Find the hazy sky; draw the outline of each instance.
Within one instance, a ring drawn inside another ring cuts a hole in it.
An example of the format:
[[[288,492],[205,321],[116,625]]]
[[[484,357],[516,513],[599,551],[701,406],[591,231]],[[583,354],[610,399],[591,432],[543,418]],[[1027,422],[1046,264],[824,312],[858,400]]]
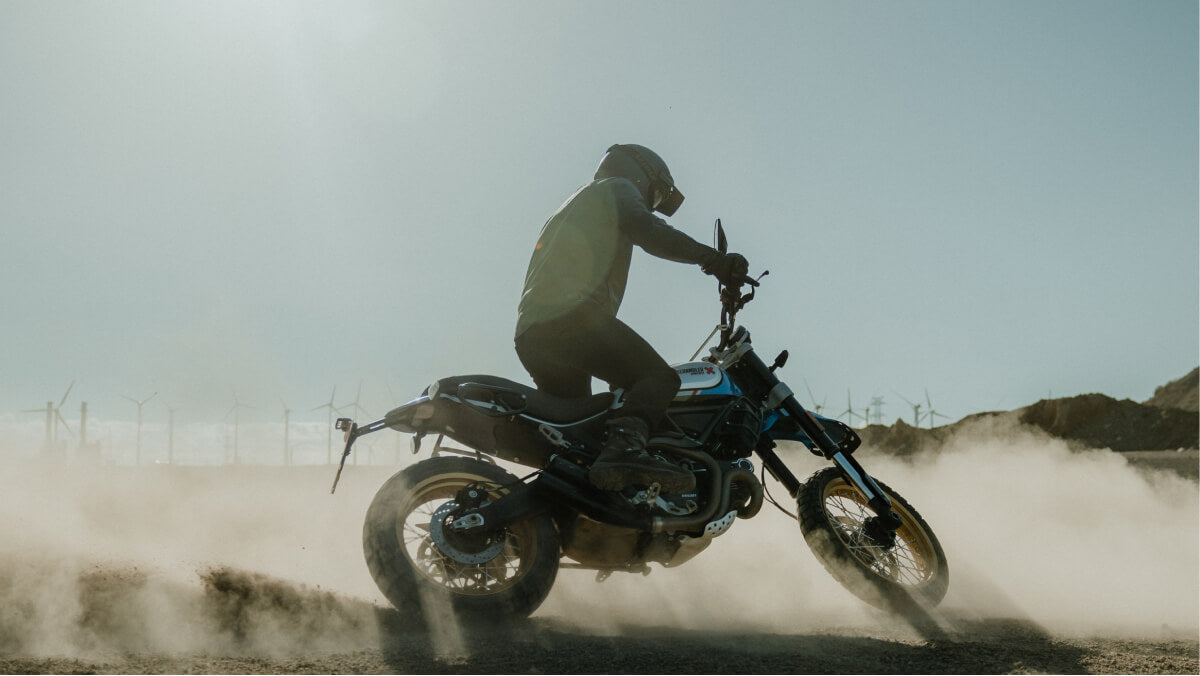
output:
[[[913,414],[896,393],[917,401],[927,389],[937,409],[954,418],[979,410],[1017,408],[1046,397],[1096,392],[1142,400],[1198,363],[1197,2],[612,2],[54,2],[11,0],[0,4],[0,298],[5,330],[0,358],[0,410],[37,427],[40,417],[18,412],[57,399],[77,380],[64,411],[74,418],[82,399],[99,418],[133,418],[137,409],[119,395],[141,399],[155,392],[194,419],[221,419],[236,393],[264,419],[276,419],[281,398],[298,411],[325,403],[336,384],[341,405],[362,382],[363,402],[375,415],[444,375],[485,372],[530,382],[511,349],[515,312],[531,247],[544,220],[591,175],[606,147],[619,141],[649,145],[667,160],[687,200],[671,224],[704,242],[722,217],[734,248],[770,275],[742,318],[767,358],[787,347],[793,356],[782,374],[806,400],[805,382],[832,414],[883,396],[885,421]],[[717,320],[714,283],[696,269],[637,253],[621,316],[671,361],[687,360]]]

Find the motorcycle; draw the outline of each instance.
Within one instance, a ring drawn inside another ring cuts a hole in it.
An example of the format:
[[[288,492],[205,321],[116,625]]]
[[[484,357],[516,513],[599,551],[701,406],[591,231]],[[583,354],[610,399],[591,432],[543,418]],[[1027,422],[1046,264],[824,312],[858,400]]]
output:
[[[531,615],[547,596],[560,569],[593,569],[599,582],[616,572],[649,573],[652,562],[671,569],[691,560],[740,520],[756,516],[766,499],[798,520],[804,539],[826,570],[852,593],[873,606],[900,613],[937,605],[948,591],[949,569],[941,544],[922,516],[898,493],[869,475],[853,455],[862,440],[847,424],[808,412],[775,373],[789,358],[786,349],[768,366],[756,353],[748,330],[734,323],[738,311],[752,300],[762,277],[719,286],[722,318],[690,361],[674,366],[682,385],[647,450],[694,473],[697,488],[681,495],[663,491],[655,484],[605,492],[590,485],[587,471],[603,444],[606,420],[623,406],[622,389],[578,399],[560,399],[511,380],[484,374],[441,378],[414,399],[365,426],[341,417],[335,424],[345,435],[345,446],[333,490],[357,438],[386,428],[413,435],[412,452],[418,453],[425,436],[438,435],[430,457],[398,472],[381,486],[367,512],[363,533],[365,561],[382,594],[401,612],[448,605],[460,619],[496,622]],[[775,450],[779,441],[795,441],[832,464],[799,482]],[[791,513],[763,490],[767,472],[796,500],[797,512]],[[533,470],[520,478],[498,465],[495,457]],[[719,220],[715,227],[716,248],[725,253],[728,242]],[[720,342],[700,361],[694,360],[718,332]],[[444,446],[447,437],[468,448]],[[762,465],[756,477],[753,457]]]

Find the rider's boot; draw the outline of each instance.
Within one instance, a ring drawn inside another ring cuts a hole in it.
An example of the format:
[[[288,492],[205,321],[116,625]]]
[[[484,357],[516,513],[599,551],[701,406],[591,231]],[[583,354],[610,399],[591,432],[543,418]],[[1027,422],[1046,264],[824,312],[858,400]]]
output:
[[[691,491],[695,486],[695,479],[692,473],[672,463],[649,454],[645,449],[649,428],[645,421],[636,417],[622,417],[609,421],[606,444],[589,471],[589,479],[595,487],[605,490],[617,491],[631,485],[647,485],[657,482],[663,492],[680,493]]]

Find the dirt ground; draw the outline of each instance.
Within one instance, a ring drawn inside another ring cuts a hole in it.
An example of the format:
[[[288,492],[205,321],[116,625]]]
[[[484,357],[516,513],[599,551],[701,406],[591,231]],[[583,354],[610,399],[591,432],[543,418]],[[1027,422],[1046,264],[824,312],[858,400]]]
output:
[[[741,558],[714,573],[693,567],[691,579],[669,577],[688,571],[656,571],[649,579],[675,579],[684,590],[716,584],[735,588],[711,603],[685,606],[682,619],[650,613],[632,617],[613,612],[604,597],[630,595],[615,578],[600,591],[585,591],[569,604],[550,602],[528,621],[501,629],[415,630],[402,614],[366,596],[297,579],[286,566],[309,571],[332,551],[353,550],[353,531],[342,542],[290,541],[283,519],[328,486],[325,471],[313,474],[313,490],[280,507],[276,518],[244,497],[269,485],[258,479],[216,492],[231,480],[190,472],[183,483],[140,477],[136,485],[163,484],[137,498],[166,505],[171,494],[180,513],[140,514],[120,474],[104,479],[109,491],[86,499],[78,533],[60,526],[69,519],[52,514],[63,538],[78,542],[102,529],[86,519],[100,511],[123,525],[110,536],[115,543],[156,542],[138,561],[193,557],[188,545],[214,551],[202,524],[193,520],[194,532],[178,535],[177,523],[214,506],[180,489],[200,490],[232,511],[213,516],[226,523],[213,537],[232,540],[229,552],[245,552],[237,538],[257,537],[267,552],[266,564],[217,551],[213,556],[232,565],[203,568],[200,585],[161,580],[140,568],[104,563],[58,573],[25,554],[48,543],[4,534],[7,547],[0,554],[20,563],[0,566],[0,673],[1090,673],[1200,673],[1194,606],[1158,626],[1153,614],[1135,630],[1108,631],[1085,623],[1087,592],[1068,598],[1068,622],[1057,622],[1049,609],[1034,617],[1011,603],[993,603],[975,612],[982,595],[946,604],[920,625],[870,611],[818,572],[802,553],[786,553],[804,565],[809,585],[829,585],[828,599],[801,584],[788,592],[817,616],[803,619],[807,608],[787,608],[776,579],[760,580]],[[1092,455],[1078,477],[1099,480],[1107,472],[1158,492],[1194,489],[1199,459],[1195,450],[1120,454],[1129,465]],[[347,519],[359,520],[363,501],[385,473],[354,468],[344,477]],[[322,524],[315,510],[295,529],[329,539],[347,530],[339,515]],[[561,573],[558,585],[571,592],[598,588],[581,572]],[[970,567],[959,564],[953,586],[981,588]],[[356,560],[349,572],[330,570],[330,578],[367,584]],[[947,542],[963,541],[950,518],[939,518]],[[748,622],[755,604],[775,604],[762,622]],[[31,506],[35,511],[54,512],[62,493]],[[259,521],[270,523],[280,544],[253,530]],[[58,583],[71,591],[61,598],[48,593]],[[729,597],[745,606],[724,616]],[[86,543],[93,555],[103,550],[106,540]],[[74,619],[58,627],[54,617],[64,612]],[[1129,468],[1148,477],[1145,482],[1128,478]],[[746,548],[731,540],[724,555]],[[28,509],[37,496],[27,493],[20,504]],[[1073,463],[1084,462],[1063,449],[1059,454]],[[1180,552],[1183,569],[1196,553]],[[1191,528],[1195,515],[1183,515],[1181,523]],[[21,532],[46,529],[31,522]],[[897,465],[888,467],[890,477],[904,470]]]
[[[911,629],[888,636],[863,636],[854,631],[799,634],[706,632],[663,628],[637,628],[636,635],[594,636],[549,620],[534,620],[511,630],[463,635],[464,649],[438,654],[435,636],[390,627],[398,621],[393,611],[378,611],[384,639],[378,649],[268,657],[255,656],[127,654],[85,659],[0,659],[3,673],[578,673],[1062,673],[1195,674],[1198,668],[1196,640],[1055,638],[1031,625],[999,620],[962,624],[942,636],[922,636]]]

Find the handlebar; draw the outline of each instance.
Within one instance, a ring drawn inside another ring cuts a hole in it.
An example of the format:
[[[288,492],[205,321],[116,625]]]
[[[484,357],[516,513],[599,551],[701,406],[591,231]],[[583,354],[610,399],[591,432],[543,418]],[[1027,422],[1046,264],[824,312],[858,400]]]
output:
[[[745,275],[741,275],[735,284],[725,284],[718,281],[719,295],[722,306],[721,319],[715,331],[720,330],[721,341],[717,349],[722,350],[728,346],[734,329],[734,320],[738,311],[754,298],[755,292],[762,278],[770,273],[765,271],[756,278]],[[728,241],[719,218],[714,222],[714,248],[723,255],[728,251]],[[741,288],[747,284],[752,288],[748,293],[742,294]],[[712,337],[711,333],[705,343]],[[702,343],[700,350],[704,347]]]
[[[769,274],[769,270],[763,272],[756,278],[744,276],[737,285],[731,285],[719,284],[720,298],[722,306],[720,325],[721,331],[721,340],[717,349],[722,350],[728,346],[735,326],[734,322],[738,311],[754,298],[761,279]],[[752,289],[744,295],[741,290],[743,285],[749,285]]]

